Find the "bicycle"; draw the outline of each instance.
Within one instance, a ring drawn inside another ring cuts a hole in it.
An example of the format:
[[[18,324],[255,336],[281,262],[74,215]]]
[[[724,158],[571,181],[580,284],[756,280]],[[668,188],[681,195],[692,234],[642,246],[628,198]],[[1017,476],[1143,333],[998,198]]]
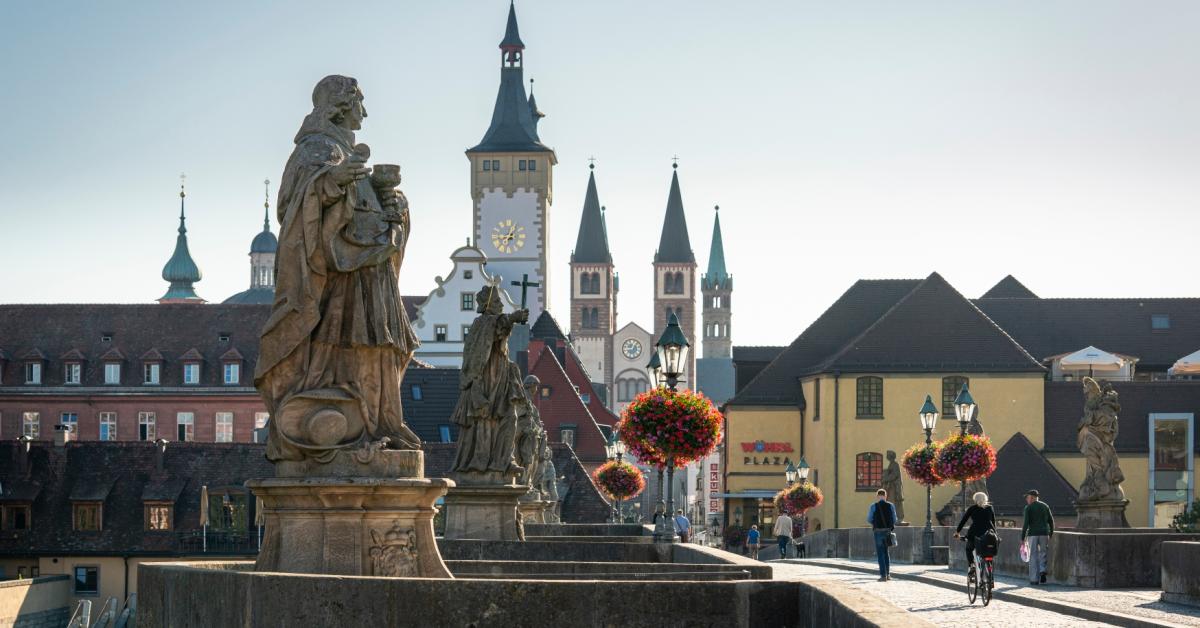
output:
[[[993,557],[982,557],[977,545],[974,552],[974,562],[968,566],[967,585],[967,593],[970,604],[974,604],[977,598],[981,599],[985,608],[990,602],[994,585],[994,562]],[[967,538],[956,534],[962,542],[966,542]]]

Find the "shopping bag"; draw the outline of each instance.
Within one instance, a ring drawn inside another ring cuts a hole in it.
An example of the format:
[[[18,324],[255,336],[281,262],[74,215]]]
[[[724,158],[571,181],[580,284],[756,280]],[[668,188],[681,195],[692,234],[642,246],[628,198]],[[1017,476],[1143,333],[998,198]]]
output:
[[[1026,538],[1021,545],[1019,551],[1020,558],[1022,562],[1028,563],[1030,559],[1031,552],[1030,547],[1030,539]]]

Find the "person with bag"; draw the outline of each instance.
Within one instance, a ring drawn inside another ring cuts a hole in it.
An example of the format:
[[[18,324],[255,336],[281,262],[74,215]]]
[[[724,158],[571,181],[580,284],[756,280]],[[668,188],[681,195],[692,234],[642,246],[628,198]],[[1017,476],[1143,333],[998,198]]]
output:
[[[894,531],[897,520],[895,505],[886,500],[887,492],[882,488],[877,491],[877,501],[872,503],[868,511],[867,521],[872,527],[880,572],[880,581],[890,580],[890,557],[888,552],[890,547],[896,545]]]
[[[786,513],[781,513],[775,522],[773,530],[778,543],[780,558],[787,558],[787,547],[791,540],[793,521]]]
[[[970,506],[965,512],[956,529],[954,538],[963,538],[960,533],[967,522],[971,522],[965,537],[965,554],[969,572],[974,569],[974,553],[981,538],[985,533],[990,531],[995,537],[995,515],[993,507],[988,503],[988,496],[984,493],[978,492],[973,495],[974,505]],[[996,548],[990,548],[992,552]],[[985,557],[987,554],[980,553]]]
[[[1054,529],[1053,515],[1048,505],[1039,500],[1039,492],[1035,489],[1027,491],[1021,536],[1022,542],[1028,540],[1029,548],[1028,572],[1030,584],[1045,584],[1046,580],[1048,541],[1052,537]]]

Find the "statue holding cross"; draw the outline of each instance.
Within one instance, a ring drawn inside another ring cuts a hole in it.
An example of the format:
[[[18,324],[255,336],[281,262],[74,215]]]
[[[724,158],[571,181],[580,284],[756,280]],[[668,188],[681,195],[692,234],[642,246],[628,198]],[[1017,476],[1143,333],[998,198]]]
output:
[[[521,309],[527,309],[527,292],[529,287],[539,287],[541,286],[540,282],[530,282],[528,274],[522,274],[522,281],[515,281],[511,282],[512,286],[521,288]]]

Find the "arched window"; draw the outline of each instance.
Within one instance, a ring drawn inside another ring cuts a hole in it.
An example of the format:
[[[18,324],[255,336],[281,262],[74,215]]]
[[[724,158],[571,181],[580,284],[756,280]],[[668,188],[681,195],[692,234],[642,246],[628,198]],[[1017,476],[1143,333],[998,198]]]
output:
[[[883,418],[883,393],[882,378],[871,376],[864,376],[856,379],[857,389],[856,401],[858,418]]]
[[[942,379],[942,414],[943,418],[955,418],[954,402],[961,388],[969,384],[969,379],[964,376],[949,376]]]
[[[600,274],[597,272],[593,272],[591,275],[591,285],[593,294],[601,294],[601,283]]]
[[[598,308],[591,308],[591,314],[592,328],[598,329],[600,327],[599,316]]]
[[[856,491],[872,491],[880,488],[882,481],[883,457],[879,452],[864,452],[856,455]]]
[[[674,280],[675,288],[675,294],[684,294],[684,277],[682,272],[676,272]]]

